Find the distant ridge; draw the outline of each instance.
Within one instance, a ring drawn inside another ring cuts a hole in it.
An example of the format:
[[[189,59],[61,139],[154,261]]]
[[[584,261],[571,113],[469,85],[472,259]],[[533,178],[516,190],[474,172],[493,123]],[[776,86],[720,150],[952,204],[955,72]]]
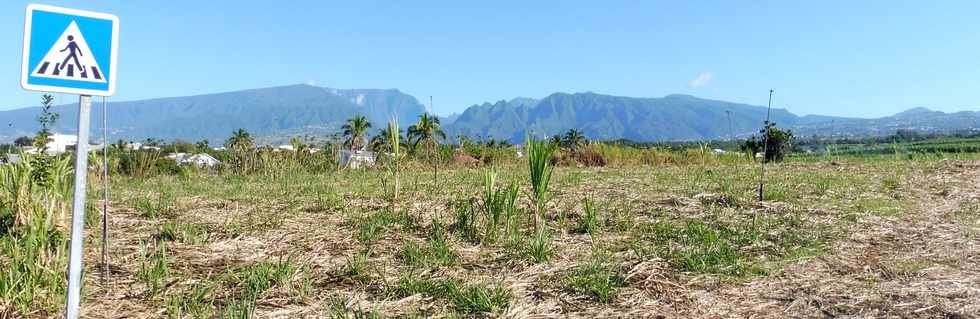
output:
[[[190,141],[205,139],[215,142],[224,141],[235,129],[244,128],[256,136],[280,134],[287,131],[323,135],[335,132],[345,120],[355,114],[365,115],[372,123],[385,123],[395,114],[402,123],[408,124],[424,112],[424,106],[413,97],[394,89],[353,89],[349,90],[326,88],[303,84],[210,94],[109,103],[110,121],[113,139],[141,140],[150,137],[170,140],[179,139]],[[0,112],[0,117],[11,124],[0,128],[0,140],[10,140],[16,136],[33,134],[39,128],[34,120],[39,110],[35,107]],[[64,132],[75,132],[76,105],[60,105],[54,109],[63,115],[55,129]],[[101,106],[97,105],[93,108],[93,123],[101,123]]]
[[[302,84],[219,93],[110,103],[111,139],[142,140],[148,138],[191,141],[207,139],[214,145],[220,144],[235,130],[243,127],[265,143],[283,143],[291,136],[324,138],[338,133],[342,123],[356,113],[367,116],[376,131],[394,115],[405,128],[425,111],[425,106],[414,97],[394,89],[337,89]],[[602,140],[627,139],[638,141],[681,141],[744,138],[757,132],[765,117],[766,107],[700,98],[690,95],[674,94],[659,98],[622,97],[588,92],[584,93],[555,93],[540,99],[521,97],[470,106],[460,114],[442,118],[444,129],[451,138],[464,135],[476,140],[490,138],[521,142],[528,133],[542,138],[574,129],[582,130],[588,138]],[[947,113],[917,107],[887,117],[868,119],[814,115],[798,116],[784,109],[773,109],[772,118],[779,126],[792,128],[800,136],[850,137],[888,135],[899,129],[910,129],[930,132],[977,131],[980,127],[980,113],[971,111]],[[19,136],[33,135],[38,129],[35,119],[39,111],[37,107],[0,111],[0,142],[9,143]],[[63,116],[54,129],[60,132],[73,133],[77,112],[75,104],[54,107]],[[101,123],[101,108],[95,104],[92,123]]]

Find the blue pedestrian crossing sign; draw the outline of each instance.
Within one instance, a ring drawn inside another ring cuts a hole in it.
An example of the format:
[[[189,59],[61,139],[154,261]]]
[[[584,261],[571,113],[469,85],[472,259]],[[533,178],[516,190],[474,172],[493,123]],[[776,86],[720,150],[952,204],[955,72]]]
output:
[[[116,68],[119,20],[115,15],[34,4],[29,4],[26,11],[21,83],[24,88],[28,90],[86,95],[109,96],[114,94],[116,83]]]

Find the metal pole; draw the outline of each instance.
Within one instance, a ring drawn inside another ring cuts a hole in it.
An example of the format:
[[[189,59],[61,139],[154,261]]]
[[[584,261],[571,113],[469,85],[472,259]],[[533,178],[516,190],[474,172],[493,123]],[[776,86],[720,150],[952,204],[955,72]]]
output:
[[[763,151],[761,163],[761,170],[759,184],[759,190],[758,196],[760,202],[764,200],[765,165],[766,159],[766,155],[768,151],[768,127],[770,122],[771,110],[771,103],[774,90],[770,89],[769,100],[767,110],[767,115],[764,127],[763,134]]]
[[[75,319],[79,317],[81,278],[82,273],[83,237],[85,218],[86,180],[88,160],[88,149],[90,122],[91,96],[85,95],[79,95],[79,113],[78,136],[75,153],[76,157],[75,166],[74,190],[72,212],[72,227],[70,245],[70,254],[68,274],[68,288],[65,317],[67,319]]]
[[[103,111],[103,143],[102,147],[103,157],[103,195],[102,228],[102,252],[103,274],[102,278],[103,286],[108,286],[109,267],[108,262],[108,212],[109,190],[109,172],[108,151],[109,147],[107,134],[108,126],[108,114],[106,97],[103,97],[102,105]],[[106,294],[110,291],[106,288]]]

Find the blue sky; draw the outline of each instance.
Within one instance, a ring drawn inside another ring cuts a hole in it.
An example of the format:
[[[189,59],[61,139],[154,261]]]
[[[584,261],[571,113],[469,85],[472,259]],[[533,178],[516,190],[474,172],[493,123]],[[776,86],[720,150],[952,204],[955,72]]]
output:
[[[975,22],[980,9],[979,1],[825,1],[398,1],[226,1],[50,1],[46,4],[113,13],[121,18],[118,91],[110,100],[127,100],[208,93],[301,83],[341,88],[396,88],[424,100],[434,95],[436,113],[460,112],[469,105],[521,96],[542,97],[554,92],[592,92],[639,97],[656,97],[675,93],[764,105],[770,88],[777,90],[773,104],[796,113],[878,117],[921,105],[943,111],[980,110],[980,23]],[[0,110],[38,104],[40,93],[24,91],[19,85],[25,1],[2,1],[0,9],[0,75]],[[59,103],[73,102],[76,97],[58,94]]]

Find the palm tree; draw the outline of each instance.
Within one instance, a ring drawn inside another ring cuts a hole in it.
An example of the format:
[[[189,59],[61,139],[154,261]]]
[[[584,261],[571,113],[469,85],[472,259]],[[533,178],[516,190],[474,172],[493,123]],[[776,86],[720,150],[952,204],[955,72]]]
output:
[[[418,122],[408,128],[408,138],[415,145],[424,145],[430,148],[438,145],[440,139],[445,139],[446,135],[442,129],[439,118],[426,113],[419,116]]]
[[[387,128],[382,128],[377,135],[373,136],[368,143],[368,148],[372,151],[378,153],[382,152],[386,149],[388,145],[387,138],[390,135]]]
[[[434,183],[437,178],[437,168],[438,162],[436,156],[436,148],[438,147],[440,139],[445,139],[446,135],[442,129],[438,117],[426,113],[421,115],[417,123],[409,127],[407,133],[409,141],[413,141],[412,143],[416,148],[420,145],[424,145],[428,151],[432,161],[434,173],[433,177]]]
[[[562,138],[562,145],[569,148],[573,149],[577,149],[579,147],[588,143],[588,141],[582,132],[576,129],[571,129],[566,132]]]
[[[232,136],[226,141],[225,145],[226,147],[241,150],[250,149],[254,147],[254,144],[251,135],[247,131],[241,128],[234,132],[233,132]]]
[[[343,135],[345,138],[344,144],[349,147],[351,151],[362,148],[367,141],[365,137],[371,125],[367,118],[362,115],[355,115],[355,116],[347,120],[346,124],[342,125]]]
[[[204,139],[196,143],[196,145],[199,151],[201,152],[205,152],[211,149],[210,148],[209,141],[206,139]]]
[[[370,143],[369,141],[368,146],[372,151],[380,153],[381,152],[388,152],[392,151],[392,144],[393,137],[391,133],[391,129],[389,124],[389,127],[382,128],[377,135],[371,138]],[[399,137],[402,132],[398,132]]]
[[[556,147],[563,145],[562,142],[563,142],[562,137],[560,134],[555,134],[549,139],[549,143],[555,146]]]

